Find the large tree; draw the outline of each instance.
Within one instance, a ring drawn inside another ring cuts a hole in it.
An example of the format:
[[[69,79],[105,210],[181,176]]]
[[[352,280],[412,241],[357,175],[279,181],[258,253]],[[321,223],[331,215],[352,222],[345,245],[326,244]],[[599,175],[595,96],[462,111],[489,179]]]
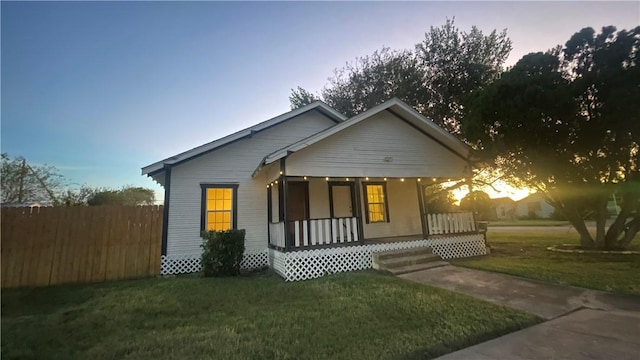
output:
[[[459,133],[459,122],[465,110],[465,104],[468,96],[493,81],[500,74],[503,65],[511,49],[511,42],[503,30],[500,34],[494,30],[488,36],[474,26],[469,32],[462,32],[455,25],[453,20],[448,20],[440,27],[431,27],[424,40],[416,45],[414,49],[396,50],[385,48],[370,55],[358,58],[341,69],[337,69],[326,87],[321,91],[320,98],[335,109],[349,117],[360,113],[393,97],[401,99],[438,124],[453,133]],[[310,93],[299,87],[290,96],[292,109],[309,103]]]
[[[502,170],[525,181],[529,186],[538,189],[555,208],[570,221],[579,233],[581,245],[586,247],[615,248],[626,247],[640,229],[640,171],[638,158],[640,150],[640,66],[638,55],[640,44],[640,28],[618,31],[610,26],[597,33],[591,28],[586,28],[573,35],[565,45],[544,53],[527,54],[511,69],[476,96],[464,123],[466,138],[475,140],[487,159],[497,157]],[[615,192],[623,198],[622,210],[611,226],[606,230],[607,202]],[[586,215],[592,215],[596,221],[596,236],[589,233],[584,221]]]
[[[1,153],[1,171],[0,175],[1,179],[2,202],[22,203],[25,202],[38,202],[45,201],[55,203],[65,184],[64,178],[55,167],[46,164],[42,165],[29,164],[24,157],[12,157],[6,153]]]
[[[471,211],[477,214],[477,220],[489,220],[491,217],[491,203],[490,196],[485,192],[477,190],[479,191],[473,191],[469,193],[462,198],[460,202],[460,210]]]

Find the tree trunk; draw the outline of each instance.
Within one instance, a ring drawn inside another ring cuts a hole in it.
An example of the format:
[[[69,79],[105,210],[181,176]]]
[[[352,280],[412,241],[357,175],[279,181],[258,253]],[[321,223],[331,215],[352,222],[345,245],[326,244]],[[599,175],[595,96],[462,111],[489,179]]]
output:
[[[562,200],[550,193],[544,193],[545,200],[557,210],[561,212],[574,227],[578,233],[581,247],[595,248],[595,243],[585,224],[584,220],[575,206]]]
[[[579,240],[582,247],[587,247],[592,248],[596,245],[594,240],[588,230],[583,219],[576,213],[575,214],[571,214],[567,217],[570,222],[574,227],[580,236]]]
[[[595,241],[595,246],[598,248],[608,248],[605,239],[605,231],[607,215],[607,203],[608,197],[604,197],[606,198],[600,199],[596,202],[595,209],[596,232]]]
[[[633,213],[634,207],[637,207],[638,196],[633,192],[625,192],[623,195],[623,205],[620,212],[614,222],[609,228],[605,237],[605,246],[608,248],[623,248],[627,246],[633,238],[639,231],[638,226],[640,221],[638,213],[628,224],[627,221],[628,217]],[[636,209],[637,213],[640,209]]]
[[[638,232],[640,232],[640,215],[636,215],[633,220],[629,223],[627,225],[624,232],[624,237],[618,244],[619,247],[624,248],[629,244]]]

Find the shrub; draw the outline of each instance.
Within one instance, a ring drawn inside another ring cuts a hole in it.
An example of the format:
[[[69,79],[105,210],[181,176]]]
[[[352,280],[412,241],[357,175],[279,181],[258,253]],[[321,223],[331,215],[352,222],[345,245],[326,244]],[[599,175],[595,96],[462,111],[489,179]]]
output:
[[[201,263],[205,277],[218,276],[229,276],[238,275],[240,271],[240,264],[242,260],[245,248],[245,229],[239,230],[234,229],[225,231],[203,231],[201,235],[203,239],[202,250]]]

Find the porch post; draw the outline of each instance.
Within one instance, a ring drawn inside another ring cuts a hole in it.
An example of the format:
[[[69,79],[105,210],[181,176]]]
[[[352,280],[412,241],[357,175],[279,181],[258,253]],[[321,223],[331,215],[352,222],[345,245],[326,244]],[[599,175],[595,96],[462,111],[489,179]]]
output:
[[[468,162],[469,175],[466,179],[468,189],[470,197],[473,191],[472,176],[473,176],[471,164],[472,163]],[[472,199],[472,219],[477,230],[477,221],[476,214],[477,210],[476,203],[473,199],[474,198],[469,198]]]
[[[422,229],[422,233],[425,239],[428,238],[428,230],[427,232],[428,227],[427,223],[425,207],[424,198],[424,188],[421,184],[421,183],[416,180],[416,184],[419,206],[420,216]]]
[[[267,185],[267,232],[268,236],[267,240],[268,244],[268,247],[271,247],[271,242],[270,231],[272,219],[272,189],[270,185]]]
[[[280,200],[280,211],[283,219],[282,220],[284,224],[285,247],[285,251],[288,251],[290,247],[290,241],[288,217],[288,202],[287,200],[288,196],[288,192],[287,179],[285,169],[285,157],[280,160],[280,172],[279,183],[281,184],[282,188]]]
[[[356,209],[352,213],[356,214],[357,219],[358,231],[360,240],[364,243],[363,223],[362,210],[361,201],[360,178],[355,178],[355,190],[354,188],[355,196],[355,203],[354,205]]]

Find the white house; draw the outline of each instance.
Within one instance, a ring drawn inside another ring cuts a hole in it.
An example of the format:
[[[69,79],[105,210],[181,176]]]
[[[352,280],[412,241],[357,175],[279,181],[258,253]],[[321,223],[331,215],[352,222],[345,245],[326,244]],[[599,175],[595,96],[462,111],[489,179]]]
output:
[[[516,206],[517,216],[520,218],[530,217],[545,218],[549,218],[554,211],[554,207],[547,203],[544,199],[540,193],[534,193],[518,201]]]
[[[372,253],[389,250],[429,246],[443,258],[484,254],[486,250],[483,234],[477,233],[473,216],[469,213],[445,214],[427,214],[424,207],[423,186],[471,176],[471,151],[466,145],[400,100],[393,99],[349,119],[322,102],[317,101],[238,132],[144,167],[141,174],[151,177],[165,188],[164,226],[162,244],[162,274],[191,272],[199,270],[201,230],[239,228],[246,230],[246,251],[242,266],[246,268],[269,266],[289,281],[321,276],[326,273],[372,267]]]

